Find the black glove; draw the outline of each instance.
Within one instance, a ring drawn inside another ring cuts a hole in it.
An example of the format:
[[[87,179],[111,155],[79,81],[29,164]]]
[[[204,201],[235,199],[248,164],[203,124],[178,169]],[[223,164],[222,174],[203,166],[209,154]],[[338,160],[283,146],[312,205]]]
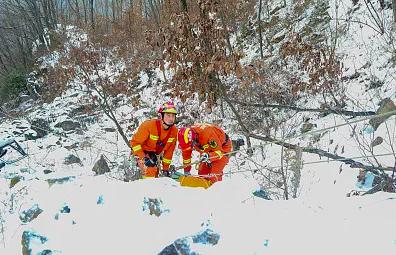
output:
[[[171,175],[172,175],[170,171],[166,170],[162,170],[162,176],[167,177],[171,177]]]
[[[175,167],[174,165],[170,165],[168,169],[169,170],[162,170],[162,176],[169,177],[171,177],[176,171],[175,172]]]
[[[150,167],[155,167],[156,165],[154,161],[150,158],[148,157],[144,157],[144,160],[143,158],[145,166]]]

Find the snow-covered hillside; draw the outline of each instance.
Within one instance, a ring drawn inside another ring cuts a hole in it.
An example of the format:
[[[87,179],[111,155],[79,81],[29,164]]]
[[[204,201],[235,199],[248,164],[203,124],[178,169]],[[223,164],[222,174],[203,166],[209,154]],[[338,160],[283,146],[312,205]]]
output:
[[[303,153],[300,159],[301,172],[295,199],[282,200],[281,188],[266,190],[259,173],[284,167],[283,150],[276,144],[252,139],[253,156],[248,156],[247,145],[242,146],[226,167],[224,180],[207,189],[181,187],[177,181],[169,178],[145,179],[129,182],[124,181],[130,150],[118,132],[113,122],[98,108],[86,112],[90,104],[81,92],[79,80],[74,80],[63,94],[50,103],[35,105],[28,101],[21,106],[25,114],[18,116],[3,112],[0,116],[0,139],[15,138],[29,156],[0,169],[0,254],[64,254],[68,255],[81,254],[275,254],[396,254],[395,193],[378,192],[371,195],[346,197],[347,193],[355,189],[359,168],[350,168],[347,164],[311,153]],[[340,29],[336,53],[341,56],[346,99],[345,110],[376,112],[388,101],[391,112],[396,101],[395,69],[391,62],[393,52],[385,46],[393,32],[380,35],[371,25],[374,21],[361,1],[355,5],[331,0],[329,13],[332,18],[331,28]],[[294,130],[278,130],[274,132],[279,140],[305,147],[314,147],[364,164],[391,167],[395,165],[396,118],[394,114],[373,129],[370,116],[354,117],[332,114],[324,115],[308,112],[298,112],[286,122]],[[160,69],[140,73],[137,88],[140,105],[132,104],[129,98],[120,95],[115,113],[129,139],[139,123],[154,116],[159,104],[169,99],[170,93]],[[233,139],[244,137],[239,131],[235,131],[236,121],[231,111],[220,106],[208,113],[204,104],[200,104],[196,98],[190,98],[185,102],[175,99],[182,112],[182,124],[191,121],[214,122],[222,126]],[[86,35],[69,26],[66,30],[69,39],[66,49],[77,46],[88,39]],[[57,65],[60,56],[66,52],[55,52],[41,59],[41,68],[51,68]],[[257,52],[248,47],[244,64],[257,57]],[[2,160],[12,160],[21,156],[11,148]],[[173,158],[173,165],[182,166],[181,152],[177,149]],[[319,106],[313,95],[302,106],[309,108]],[[392,13],[389,8],[383,11],[383,20],[388,22]],[[332,20],[353,20],[347,28]],[[260,192],[268,192],[271,199],[263,199]],[[302,131],[306,124],[310,124],[308,131]],[[385,28],[392,25],[384,22]],[[99,161],[102,168],[96,169]]]

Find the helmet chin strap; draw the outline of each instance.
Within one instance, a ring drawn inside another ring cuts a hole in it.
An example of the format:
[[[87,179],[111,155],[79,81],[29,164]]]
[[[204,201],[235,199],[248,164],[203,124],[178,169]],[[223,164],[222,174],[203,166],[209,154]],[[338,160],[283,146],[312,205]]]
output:
[[[169,124],[165,122],[163,118],[162,119],[163,124],[164,124],[169,128],[164,129],[167,130],[173,126],[175,124],[173,123],[174,124]]]
[[[171,124],[166,123],[164,120],[164,118],[165,114],[163,113],[161,113],[161,117],[162,123],[166,125],[167,127],[169,127],[164,129],[167,130],[172,127],[175,123]]]

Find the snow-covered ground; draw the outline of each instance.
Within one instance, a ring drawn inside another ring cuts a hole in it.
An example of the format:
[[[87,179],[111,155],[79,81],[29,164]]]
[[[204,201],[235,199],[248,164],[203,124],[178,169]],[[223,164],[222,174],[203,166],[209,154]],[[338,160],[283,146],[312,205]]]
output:
[[[122,181],[122,171],[118,168],[129,156],[129,149],[114,129],[113,123],[103,115],[94,115],[92,123],[67,131],[54,125],[69,120],[85,125],[85,120],[75,120],[70,114],[82,100],[77,91],[69,90],[61,97],[37,109],[31,109],[28,117],[0,119],[0,139],[15,137],[30,156],[2,168],[0,174],[0,254],[67,254],[159,254],[176,254],[175,249],[184,254],[396,254],[396,212],[395,194],[380,192],[373,195],[346,197],[346,193],[354,189],[358,170],[336,161],[320,162],[327,160],[314,154],[303,154],[302,176],[297,198],[286,201],[266,200],[252,194],[259,189],[242,151],[232,158],[225,170],[227,174],[221,183],[216,183],[209,189],[181,187],[178,182],[167,178],[147,179],[130,182]],[[378,55],[378,45],[384,44],[386,36],[379,36],[369,28],[358,23],[351,23],[350,32],[353,36],[339,42],[340,53],[344,56],[344,75],[349,76],[359,73],[360,78],[347,81],[348,109],[359,111],[377,111],[379,101],[387,96],[396,103],[396,90],[393,67],[385,67],[390,53],[384,50]],[[304,113],[298,118],[312,117],[313,131],[330,127],[314,144],[319,148],[344,157],[362,157],[368,153],[361,148],[381,136],[385,142],[372,148],[373,155],[388,154],[376,158],[383,166],[393,166],[396,119],[393,115],[375,131],[369,126],[367,117],[361,122],[335,128],[331,127],[357,120],[333,115],[320,118]],[[120,119],[133,119],[140,123],[153,114],[163,99],[161,85],[148,87],[148,76],[141,73],[141,100],[144,106],[138,109],[130,105],[123,105],[115,111]],[[264,166],[275,167],[280,165],[280,146],[266,143],[263,147],[265,160],[257,149],[254,160]],[[50,132],[44,138],[32,139],[36,134],[26,118],[48,120]],[[111,172],[97,177],[91,169],[103,153],[111,164]],[[291,138],[287,142],[308,146],[317,138],[314,134]],[[191,99],[184,104],[177,102],[186,111],[200,111],[204,108]],[[229,129],[231,119],[224,119],[221,124],[233,138],[240,136]],[[50,67],[58,60],[59,51],[52,56],[42,60]],[[382,88],[368,89],[367,84],[378,79],[384,82]],[[80,163],[64,164],[69,155],[79,157]],[[176,166],[181,165],[180,151],[176,150],[173,161]],[[19,155],[11,149],[4,159],[13,159]],[[355,159],[368,164],[375,161],[372,157]],[[364,18],[368,13],[360,8],[355,17]],[[347,19],[350,12],[340,10],[338,16]],[[208,121],[216,118],[211,114],[201,120]],[[87,40],[84,35],[78,34],[77,41]],[[132,124],[122,120],[124,130]],[[31,220],[28,215],[35,212],[37,217]],[[133,134],[127,132],[128,139]],[[253,141],[255,147],[259,141]]]
[[[10,215],[6,230],[2,233],[4,243],[0,249],[1,254],[21,254],[21,234],[26,231],[30,232],[29,244],[33,254],[158,254],[167,246],[173,243],[191,252],[184,254],[396,254],[396,238],[394,231],[396,224],[394,213],[396,209],[396,194],[380,193],[371,196],[317,200],[299,199],[288,201],[274,201],[261,199],[250,195],[255,185],[249,185],[250,182],[228,178],[207,190],[180,187],[176,181],[166,178],[141,180],[130,183],[125,183],[103,176],[79,178],[66,184],[49,186],[44,181],[30,181],[30,199],[26,199],[20,210],[29,209],[36,203],[43,211],[31,224],[21,224],[17,214]],[[38,253],[49,249],[53,253]]]

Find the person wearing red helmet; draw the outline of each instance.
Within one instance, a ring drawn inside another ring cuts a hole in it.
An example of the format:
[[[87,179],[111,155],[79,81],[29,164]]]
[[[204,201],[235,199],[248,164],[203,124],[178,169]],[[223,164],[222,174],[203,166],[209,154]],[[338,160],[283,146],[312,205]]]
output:
[[[191,170],[191,163],[192,151],[195,150],[200,153],[200,163],[198,167],[198,175],[210,181],[210,184],[222,180],[223,170],[226,165],[229,161],[229,154],[232,150],[232,143],[228,135],[218,126],[210,124],[196,124],[190,127],[184,127],[179,130],[178,135],[179,147],[181,148],[182,152],[185,175],[189,175]]]
[[[174,125],[176,120],[177,109],[173,102],[169,101],[161,105],[158,111],[160,118],[158,119],[152,119],[144,121],[139,127],[137,131],[133,136],[130,142],[132,152],[136,159],[139,167],[144,177],[158,177],[159,173],[160,162],[162,159],[162,174],[170,177],[173,166],[171,168],[171,163],[177,139],[177,129]]]

